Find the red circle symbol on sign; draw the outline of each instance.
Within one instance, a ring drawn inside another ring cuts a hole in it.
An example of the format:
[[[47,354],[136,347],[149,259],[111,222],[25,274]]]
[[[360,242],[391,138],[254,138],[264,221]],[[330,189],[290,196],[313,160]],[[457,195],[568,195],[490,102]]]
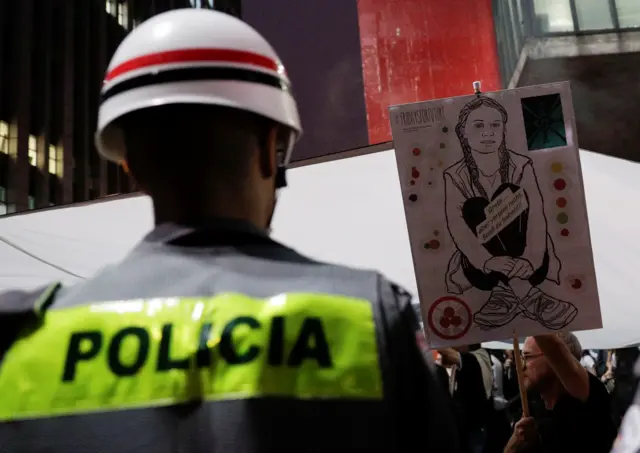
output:
[[[452,296],[444,296],[432,303],[428,312],[427,321],[430,329],[437,337],[447,340],[455,340],[463,337],[470,329],[472,322],[472,316],[470,308],[462,299]]]

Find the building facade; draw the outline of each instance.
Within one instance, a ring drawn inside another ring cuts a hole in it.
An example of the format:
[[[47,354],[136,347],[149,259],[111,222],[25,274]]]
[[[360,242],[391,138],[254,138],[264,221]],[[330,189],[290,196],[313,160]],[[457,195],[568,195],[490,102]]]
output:
[[[292,157],[296,165],[328,158],[328,154],[392,146],[387,108],[391,105],[470,93],[474,80],[480,80],[484,91],[571,79],[581,146],[611,155],[640,160],[637,149],[640,133],[629,118],[640,117],[638,73],[640,69],[640,2],[636,0],[383,0],[239,0],[0,0],[0,214],[94,199],[133,190],[130,180],[120,167],[100,159],[93,144],[101,82],[110,56],[128,31],[152,15],[178,7],[213,8],[238,16],[261,32],[277,50],[292,81],[305,131]],[[601,118],[612,120],[603,129]]]
[[[120,166],[106,162],[98,156],[93,143],[101,83],[110,57],[128,31],[147,18],[167,10],[186,7],[213,8],[213,0],[0,0],[0,215],[59,204],[84,201],[132,190],[131,182]],[[215,5],[239,15],[238,1]]]
[[[637,145],[640,141],[640,131],[632,119],[640,117],[640,85],[637,80],[640,69],[640,2],[635,0],[493,0],[498,52],[503,86],[511,88],[565,81],[570,81],[579,143],[581,148],[612,156],[640,162],[640,153]]]

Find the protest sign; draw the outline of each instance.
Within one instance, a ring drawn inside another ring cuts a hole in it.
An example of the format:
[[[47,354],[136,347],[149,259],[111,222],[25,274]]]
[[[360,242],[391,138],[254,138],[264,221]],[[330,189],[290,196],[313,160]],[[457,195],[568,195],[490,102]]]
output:
[[[390,120],[425,329],[431,347],[469,344],[512,337],[515,330],[520,336],[565,330],[585,330],[602,326],[569,82],[545,85],[394,106],[390,107]]]

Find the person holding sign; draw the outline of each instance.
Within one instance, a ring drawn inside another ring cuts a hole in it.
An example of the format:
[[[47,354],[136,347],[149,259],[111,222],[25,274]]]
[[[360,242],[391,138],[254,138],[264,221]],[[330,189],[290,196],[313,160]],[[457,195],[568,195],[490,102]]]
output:
[[[546,414],[533,413],[531,417],[523,417],[515,425],[513,433],[504,453],[532,452],[557,453],[576,452],[602,453],[609,452],[616,435],[616,430],[610,410],[611,400],[607,390],[597,377],[587,372],[579,363],[583,351],[577,337],[570,333],[562,333],[557,335],[551,334],[526,338],[522,353],[525,390],[538,392],[546,408]]]
[[[508,114],[506,109],[494,99],[479,95],[461,109],[455,130],[462,149],[463,158],[444,171],[445,187],[445,206],[447,226],[457,248],[449,263],[446,276],[447,289],[451,293],[460,294],[473,287],[490,293],[488,301],[474,316],[475,323],[484,329],[502,327],[521,315],[537,321],[547,328],[557,330],[566,326],[577,316],[577,308],[570,303],[558,300],[543,292],[539,287],[546,279],[559,284],[561,263],[555,252],[553,242],[548,232],[542,197],[531,158],[507,149],[505,141]]]

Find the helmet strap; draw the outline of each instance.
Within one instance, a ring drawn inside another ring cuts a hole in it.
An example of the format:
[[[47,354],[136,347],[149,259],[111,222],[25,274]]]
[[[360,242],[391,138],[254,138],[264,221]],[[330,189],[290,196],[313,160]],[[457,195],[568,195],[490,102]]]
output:
[[[278,166],[276,172],[275,181],[275,185],[276,189],[278,189],[283,188],[287,186],[286,173],[286,168],[283,166]]]
[[[290,135],[289,142],[286,150],[280,151],[277,152],[277,166],[275,178],[275,191],[272,211],[267,226],[267,233],[271,234],[271,225],[277,204],[279,189],[283,188],[287,186],[286,171],[287,170],[286,165],[287,157],[291,150],[293,143],[293,135]]]
[[[272,222],[275,214],[276,208],[277,207],[279,187],[277,185],[274,194],[273,203],[271,212],[266,228],[266,232],[269,236],[270,235],[272,231]],[[282,173],[282,178],[284,178],[284,168],[282,168],[282,172],[279,171],[278,174]],[[286,181],[285,179],[284,184],[286,187]]]
[[[287,186],[286,175],[286,167],[279,165],[276,170],[275,185],[275,190],[272,209],[270,217],[268,222],[267,229],[267,234],[271,234],[271,225],[275,212],[277,205],[279,188],[280,189]]]

